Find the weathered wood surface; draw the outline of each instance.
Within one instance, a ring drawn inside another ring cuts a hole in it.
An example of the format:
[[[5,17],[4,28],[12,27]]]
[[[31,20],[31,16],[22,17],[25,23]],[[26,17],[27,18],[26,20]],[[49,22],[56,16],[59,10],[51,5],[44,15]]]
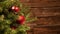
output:
[[[33,18],[34,16],[38,17],[38,20],[32,23],[33,24],[29,26],[31,26],[31,30],[27,32],[29,33],[27,34],[60,34],[60,0],[22,0],[20,1],[26,5],[30,6],[32,8],[30,10],[32,13]]]

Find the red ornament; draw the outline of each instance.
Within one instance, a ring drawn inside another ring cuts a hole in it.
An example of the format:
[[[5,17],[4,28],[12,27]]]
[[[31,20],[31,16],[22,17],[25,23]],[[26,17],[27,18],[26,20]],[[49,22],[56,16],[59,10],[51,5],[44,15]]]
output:
[[[15,10],[15,6],[11,6],[13,7],[10,9]]]
[[[15,30],[17,28],[15,26],[11,26],[11,29]]]
[[[16,21],[20,24],[24,24],[25,20],[25,17],[23,16],[19,16],[18,20]]]
[[[15,6],[12,6],[12,8],[10,8],[16,12],[20,11],[19,10],[19,7]]]

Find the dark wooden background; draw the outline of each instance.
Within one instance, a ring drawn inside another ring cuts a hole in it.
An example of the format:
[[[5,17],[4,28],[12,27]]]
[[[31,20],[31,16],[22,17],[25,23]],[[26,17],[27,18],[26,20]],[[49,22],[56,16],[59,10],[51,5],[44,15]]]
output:
[[[32,16],[35,17],[35,15],[38,19],[38,20],[32,23],[31,24],[31,30],[27,32],[29,33],[27,34],[60,34],[60,0],[22,0],[20,1],[26,5],[30,6],[31,7],[30,10],[32,12]]]

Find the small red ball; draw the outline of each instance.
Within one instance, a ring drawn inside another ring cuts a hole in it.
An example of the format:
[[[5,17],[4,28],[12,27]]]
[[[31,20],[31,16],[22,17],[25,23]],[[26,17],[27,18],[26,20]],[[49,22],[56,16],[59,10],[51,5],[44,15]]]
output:
[[[12,6],[12,8],[10,8],[16,12],[20,11],[19,10],[19,7],[15,6]]]
[[[19,16],[17,20],[19,24],[24,24],[25,20],[25,17],[23,16]]]
[[[15,6],[11,6],[13,7],[10,9],[15,10]]]
[[[17,28],[15,26],[11,26],[11,29],[15,30]]]
[[[15,12],[18,12],[19,11],[19,7],[15,7]]]

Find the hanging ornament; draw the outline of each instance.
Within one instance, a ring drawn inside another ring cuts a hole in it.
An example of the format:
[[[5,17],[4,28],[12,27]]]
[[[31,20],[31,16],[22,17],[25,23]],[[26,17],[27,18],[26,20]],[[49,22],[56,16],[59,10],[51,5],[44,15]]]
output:
[[[15,8],[15,6],[11,6],[13,7],[10,9],[14,10]]]
[[[22,24],[24,24],[25,20],[25,17],[23,16],[19,16],[17,20],[17,23]]]
[[[10,26],[10,28],[15,30],[19,25],[16,23],[11,23]]]
[[[15,26],[11,26],[11,29],[15,30],[17,28]]]
[[[20,11],[19,10],[19,7],[15,6],[12,6],[12,8],[10,8],[16,12]]]
[[[18,12],[19,11],[19,7],[15,7],[15,11]]]

